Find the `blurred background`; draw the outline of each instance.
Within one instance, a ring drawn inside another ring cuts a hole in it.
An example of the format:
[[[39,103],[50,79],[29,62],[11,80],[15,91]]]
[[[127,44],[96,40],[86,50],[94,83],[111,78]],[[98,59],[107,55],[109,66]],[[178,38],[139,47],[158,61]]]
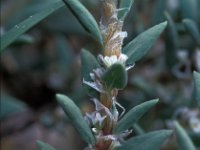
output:
[[[55,101],[55,93],[62,93],[68,95],[80,107],[83,113],[93,110],[93,105],[90,101],[86,90],[82,85],[80,62],[80,52],[81,48],[88,48],[96,57],[100,52],[100,47],[84,30],[69,10],[65,6],[35,26],[25,34],[21,36],[1,54],[0,66],[1,70],[0,76],[1,80],[1,112],[0,116],[1,122],[0,134],[2,150],[36,150],[36,146],[35,141],[39,139],[46,142],[59,149],[81,150],[85,147],[85,143],[81,140],[68,119]],[[151,99],[160,98],[159,104],[141,119],[134,127],[134,134],[140,134],[154,130],[173,128],[172,122],[175,118],[182,124],[198,148],[200,145],[200,129],[193,125],[192,121],[200,119],[200,104],[194,98],[194,85],[192,73],[194,69],[200,73],[200,0],[135,0],[134,4],[128,16],[125,21],[123,30],[128,31],[128,38],[125,39],[125,44],[147,29],[165,20],[169,22],[167,28],[148,54],[143,59],[136,63],[135,67],[129,71],[129,80],[128,85],[124,90],[119,92],[118,101],[128,110],[134,106]],[[42,10],[56,0],[1,0],[1,16],[0,35],[6,33],[9,29],[30,16]],[[100,19],[100,0],[82,0],[83,4],[87,7],[98,22]],[[173,136],[162,147],[163,150],[177,150],[177,146]],[[188,21],[194,27],[188,27]]]

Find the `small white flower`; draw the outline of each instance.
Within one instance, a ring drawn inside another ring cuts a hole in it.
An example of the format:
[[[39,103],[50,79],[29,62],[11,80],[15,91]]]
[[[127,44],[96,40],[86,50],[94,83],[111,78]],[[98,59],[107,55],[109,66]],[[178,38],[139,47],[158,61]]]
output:
[[[107,56],[103,57],[102,55],[99,55],[99,59],[104,63],[106,67],[109,67],[114,64],[117,63],[125,64],[125,62],[126,62],[128,58],[127,55],[123,54],[120,54],[120,56],[118,58],[117,55]]]

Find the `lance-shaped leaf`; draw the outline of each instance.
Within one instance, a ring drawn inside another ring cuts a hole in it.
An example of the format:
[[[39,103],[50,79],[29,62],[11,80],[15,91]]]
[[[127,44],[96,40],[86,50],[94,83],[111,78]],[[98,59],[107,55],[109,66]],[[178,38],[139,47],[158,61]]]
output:
[[[103,80],[107,88],[111,89],[118,88],[116,89],[121,89],[125,87],[127,84],[127,72],[125,68],[122,64],[118,63],[117,63],[113,65],[109,68],[108,69],[104,74],[102,77]]]
[[[161,131],[156,131],[145,134],[138,136],[132,138],[127,141],[120,147],[116,150],[159,150],[164,141],[172,134],[172,131],[168,130],[159,130]]]
[[[167,4],[166,5],[167,1],[163,0],[156,0],[154,5],[152,19],[151,19],[153,23],[153,24],[157,24],[165,20],[164,19],[163,11],[167,9],[166,8]]]
[[[130,10],[132,5],[134,1],[135,0],[121,0],[120,5],[120,9],[121,9],[118,14],[119,19],[123,21],[127,15]]]
[[[100,33],[100,31],[98,27],[98,25],[94,18],[91,14],[79,0],[63,0],[63,1],[66,5],[70,9],[77,19],[85,29],[87,31],[98,41],[102,44],[102,37]]]
[[[61,94],[57,94],[56,97],[58,102],[63,109],[67,116],[69,117],[73,124],[75,128],[79,133],[83,140],[88,143],[93,144],[95,143],[95,139],[87,123],[84,119],[82,115],[80,110],[72,100],[66,96],[65,96]]]
[[[61,1],[59,1],[52,4],[48,5],[48,7],[42,11],[32,16],[31,16],[20,23],[14,27],[6,33],[1,37],[1,51],[11,44],[14,41],[22,34],[38,23],[45,18],[63,6],[64,6],[64,3]]]
[[[189,33],[193,39],[197,44],[200,44],[200,31],[199,31],[197,26],[195,22],[189,19],[185,19],[184,18],[183,23],[186,29]]]
[[[181,15],[182,18],[186,18],[191,19],[195,21],[198,21],[198,16],[199,12],[198,5],[199,7],[198,2],[200,0],[179,0],[179,3]]]
[[[37,141],[37,146],[38,150],[57,150],[48,144],[41,141]]]
[[[195,98],[200,108],[200,73],[199,73],[195,71],[193,73],[194,80],[195,84],[194,82],[195,88]]]
[[[167,19],[168,23],[165,34],[166,40],[166,48],[165,57],[166,63],[168,66],[170,70],[175,64],[176,64],[178,60],[177,59],[176,52],[177,54],[176,48],[177,50],[178,39],[178,35],[175,24],[171,17],[168,13],[169,12],[165,12],[165,18]]]
[[[182,128],[178,122],[175,122],[175,129],[176,137],[178,144],[179,150],[196,150],[195,146],[194,145],[184,129]]]
[[[147,111],[158,103],[158,99],[154,99],[156,100],[152,100],[148,101],[136,106],[133,108],[126,114],[125,115],[117,124],[116,129],[115,127],[115,132],[119,133],[126,130],[136,123]]]
[[[140,135],[145,134],[145,132],[141,127],[141,126],[136,123],[132,126],[133,128],[133,132],[137,134],[135,135]]]
[[[81,54],[81,67],[82,77],[87,81],[91,80],[90,75],[91,72],[95,69],[99,68],[100,66],[97,60],[88,50],[84,49],[82,49]]]
[[[167,24],[167,22],[163,22],[153,27],[142,33],[134,39],[123,48],[123,53],[125,53],[128,57],[127,63],[133,63],[137,61],[143,57],[146,54],[156,41],[165,28]]]

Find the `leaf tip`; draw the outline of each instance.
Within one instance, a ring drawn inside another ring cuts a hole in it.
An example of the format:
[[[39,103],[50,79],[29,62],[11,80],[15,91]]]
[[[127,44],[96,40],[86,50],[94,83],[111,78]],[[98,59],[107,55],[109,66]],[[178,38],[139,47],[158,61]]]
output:
[[[57,93],[56,95],[56,99],[59,104],[61,104],[62,103],[64,98],[66,97],[62,94]]]
[[[169,21],[165,21],[161,23],[165,29],[166,25],[167,27],[168,22]]]

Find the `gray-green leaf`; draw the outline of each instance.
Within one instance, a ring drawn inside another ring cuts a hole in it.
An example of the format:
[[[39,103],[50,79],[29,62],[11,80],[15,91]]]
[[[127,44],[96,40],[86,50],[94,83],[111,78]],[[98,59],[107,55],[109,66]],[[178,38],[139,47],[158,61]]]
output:
[[[130,10],[132,5],[134,1],[135,0],[121,0],[120,5],[120,9],[123,9],[119,11],[118,15],[119,19],[123,21],[127,15]]]
[[[95,69],[99,68],[100,66],[97,60],[88,50],[84,49],[82,49],[81,52],[81,70],[82,76],[86,81],[90,81],[91,80],[90,76],[90,73]]]
[[[176,64],[178,60],[177,59],[177,50],[176,52],[178,41],[178,35],[175,24],[168,12],[165,12],[165,18],[166,18],[168,22],[168,26],[167,26],[165,34],[166,40],[166,48],[165,57],[166,63],[168,66],[170,70],[175,64]]]
[[[56,97],[58,102],[63,109],[66,114],[70,119],[75,128],[79,133],[83,140],[88,143],[93,144],[95,143],[95,139],[87,123],[84,119],[79,108],[76,105],[70,98],[61,94],[57,94]]]
[[[154,99],[156,100],[152,100],[148,101],[136,106],[133,108],[126,114],[125,115],[117,124],[116,129],[115,127],[115,132],[119,133],[126,130],[136,123],[147,111],[158,103],[158,99]]]
[[[184,129],[182,128],[178,122],[175,122],[175,129],[176,137],[178,144],[179,150],[196,150],[195,146],[194,145]]]
[[[161,131],[156,131],[145,134],[138,136],[132,138],[127,141],[120,147],[116,150],[158,150],[162,144],[172,133],[172,131],[168,130],[159,130]]]
[[[127,84],[128,77],[127,76],[127,72],[125,68],[122,64],[118,63],[117,63],[113,65],[109,68],[108,69],[102,77],[103,80],[107,88],[111,89],[118,88],[116,89],[121,89],[125,87]]]
[[[128,56],[128,63],[133,63],[137,61],[143,57],[146,54],[156,41],[167,25],[167,22],[163,22],[153,27],[142,33],[125,46],[122,51]]]
[[[50,5],[48,5],[48,7],[42,11],[32,16],[31,16],[20,23],[14,27],[6,33],[1,37],[1,51],[11,44],[14,41],[22,34],[28,30],[42,20],[57,10],[63,6],[64,6],[64,3],[61,1],[57,2],[56,2]]]
[[[197,44],[200,44],[200,31],[198,29],[197,24],[193,21],[189,19],[185,19],[184,18],[183,23],[186,29],[189,33],[193,39]]]
[[[87,31],[99,42],[102,44],[103,40],[102,39],[102,35],[101,37],[100,31],[98,27],[98,25],[94,18],[91,14],[79,0],[63,0],[63,1],[66,5],[70,9],[77,19],[85,29]]]
[[[199,106],[200,108],[200,73],[199,73],[195,71],[193,73],[194,80],[195,84],[194,82],[195,86],[195,99],[196,99]]]
[[[41,141],[37,141],[37,146],[39,150],[57,150],[48,144]]]

